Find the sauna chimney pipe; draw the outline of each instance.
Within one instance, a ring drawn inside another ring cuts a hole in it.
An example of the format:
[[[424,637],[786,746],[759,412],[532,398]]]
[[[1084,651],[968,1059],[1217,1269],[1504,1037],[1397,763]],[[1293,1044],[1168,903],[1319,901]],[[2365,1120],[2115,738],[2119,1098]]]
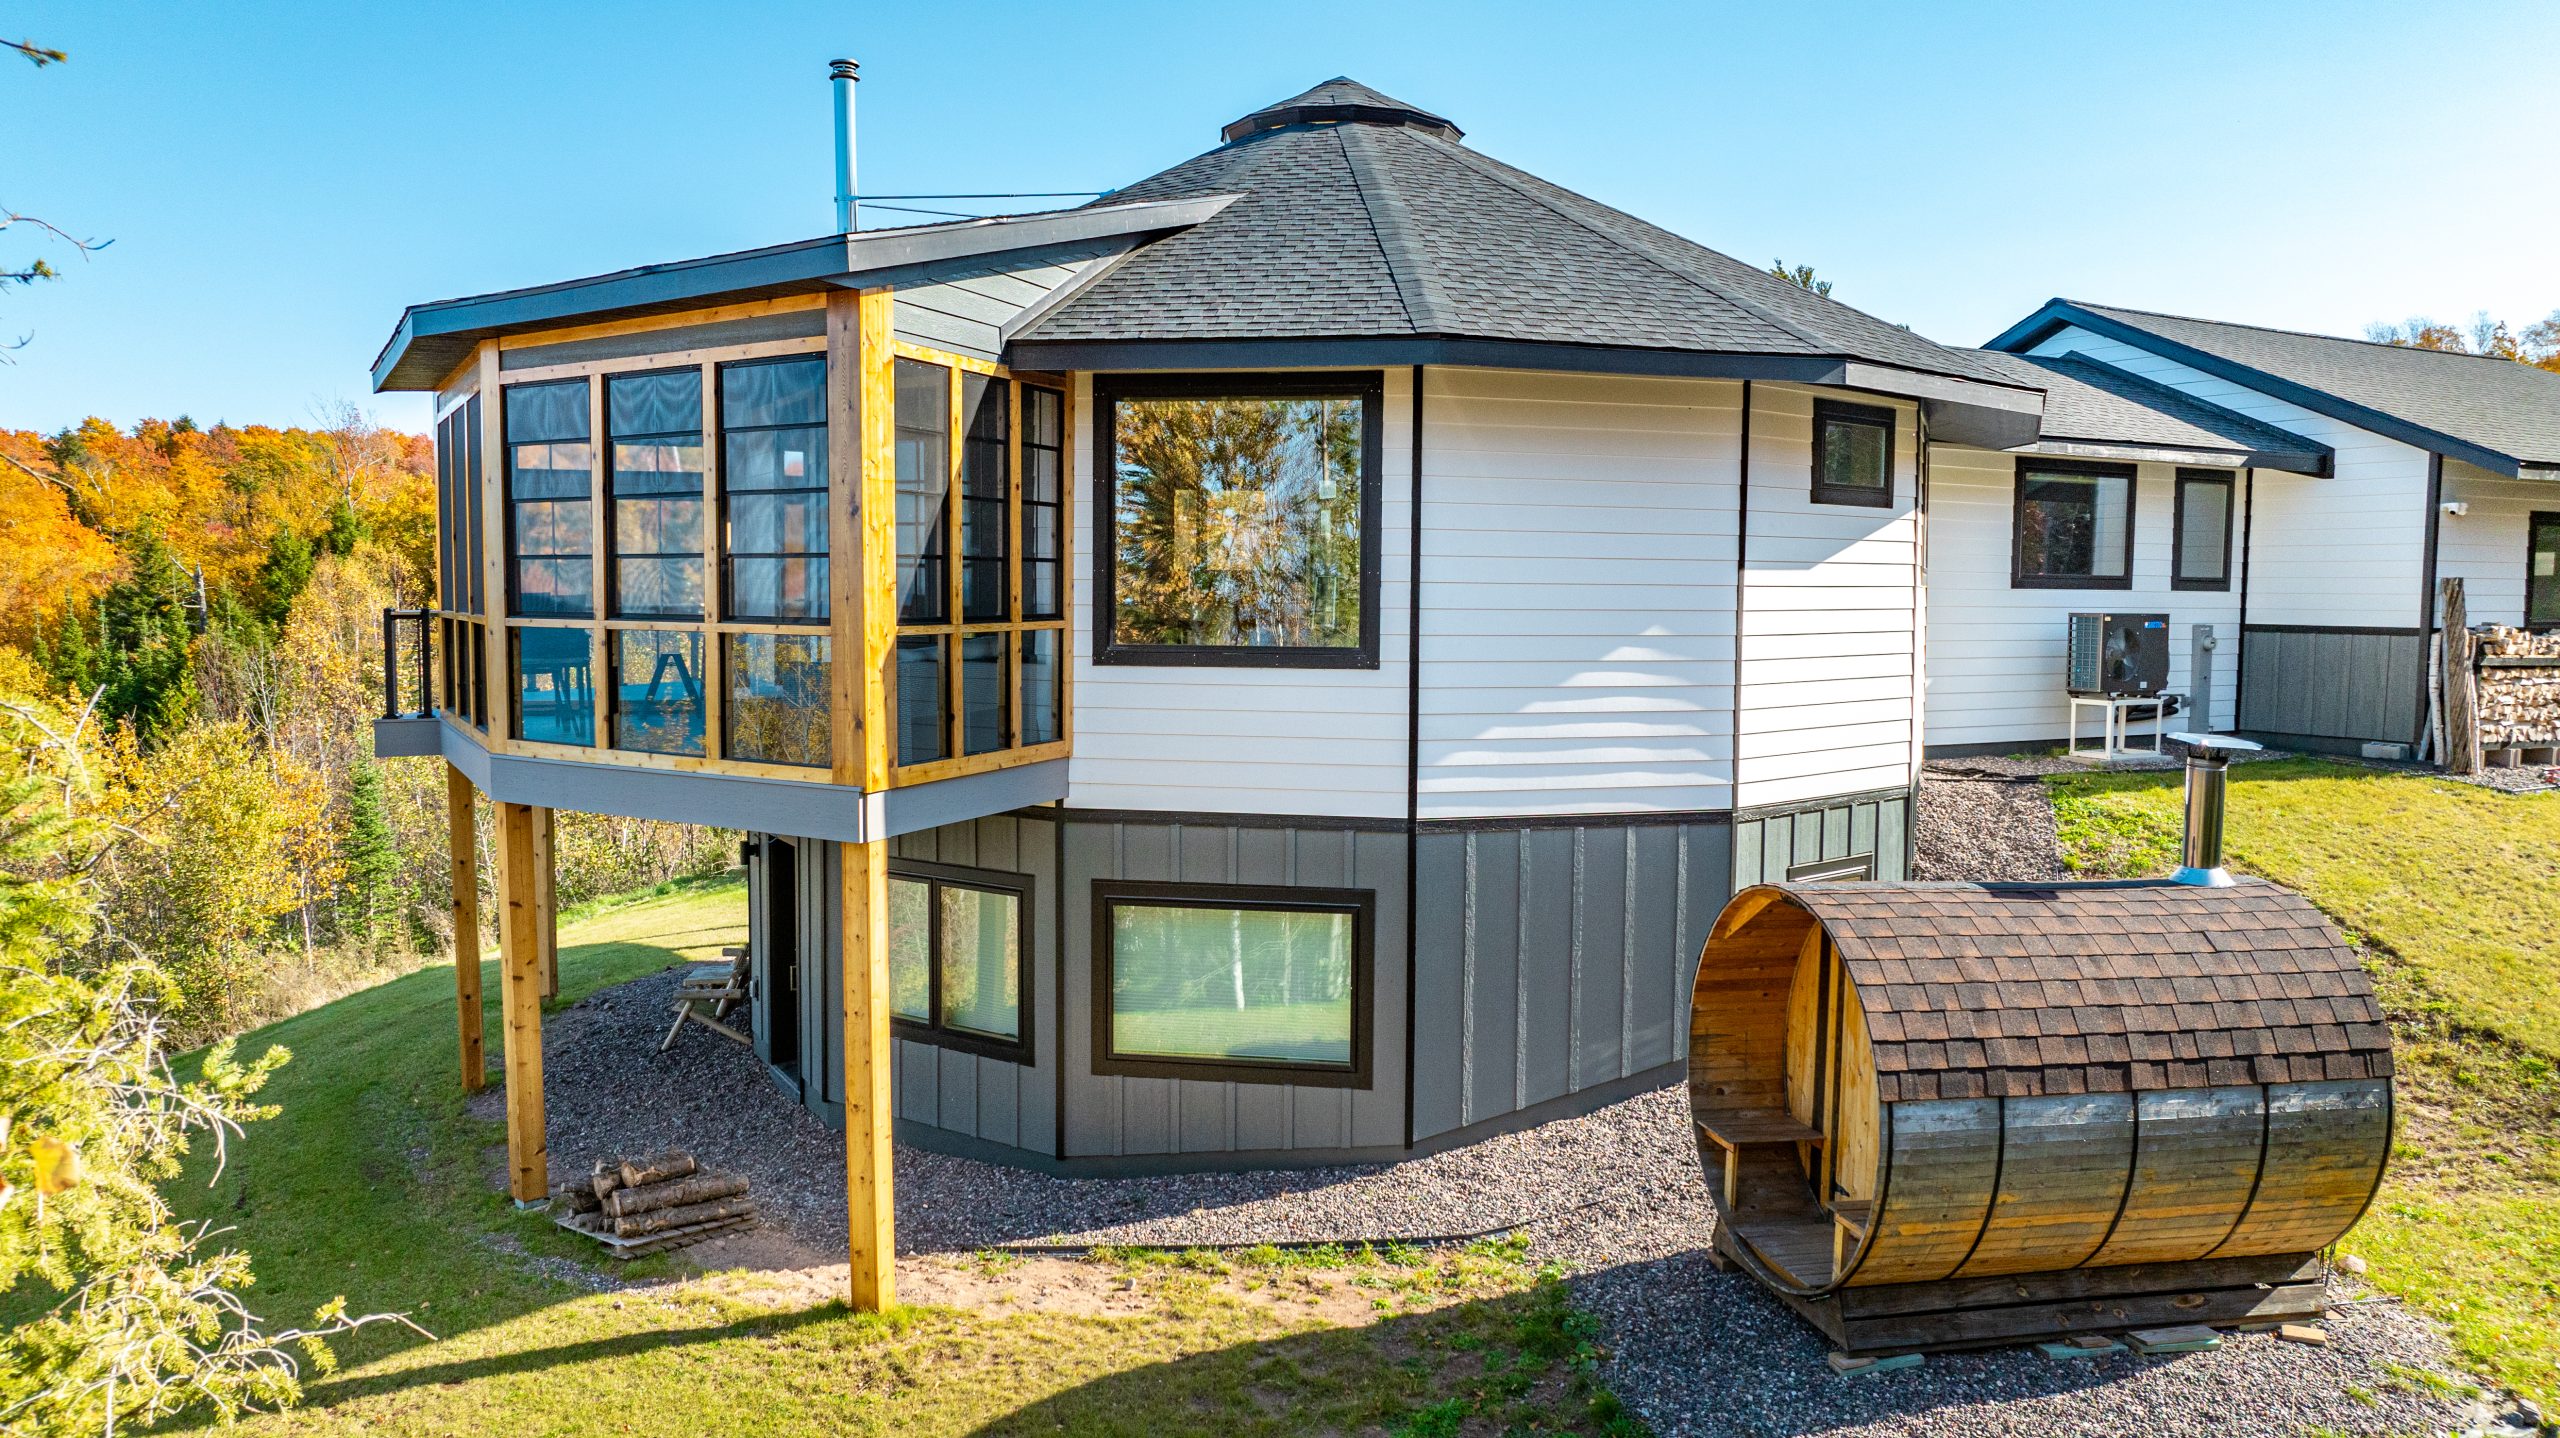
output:
[[[2233,754],[2259,751],[2262,745],[2223,735],[2180,733],[2167,736],[2187,747],[2182,865],[2173,877],[2175,882],[2206,887],[2230,887],[2235,881],[2222,863],[2228,763]]]
[[[850,59],[835,59],[829,63],[834,99],[836,193],[834,202],[837,233],[850,233],[858,227],[858,202],[855,184],[854,113],[854,86],[858,79],[858,63]]]

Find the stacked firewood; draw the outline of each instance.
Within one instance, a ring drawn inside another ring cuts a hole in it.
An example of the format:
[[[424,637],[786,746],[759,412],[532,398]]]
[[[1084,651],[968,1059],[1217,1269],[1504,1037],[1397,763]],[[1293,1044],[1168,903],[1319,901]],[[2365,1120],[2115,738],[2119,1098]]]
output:
[[[564,1183],[553,1194],[563,1224],[601,1239],[620,1256],[678,1246],[753,1222],[756,1213],[746,1177],[704,1169],[689,1152],[671,1150],[660,1153],[598,1161],[588,1177]]]
[[[2483,748],[2552,746],[2560,743],[2560,667],[2483,665],[2478,674],[2477,721]],[[2473,630],[2474,651],[2483,658],[2560,658],[2560,632],[2536,632],[2493,624]]]

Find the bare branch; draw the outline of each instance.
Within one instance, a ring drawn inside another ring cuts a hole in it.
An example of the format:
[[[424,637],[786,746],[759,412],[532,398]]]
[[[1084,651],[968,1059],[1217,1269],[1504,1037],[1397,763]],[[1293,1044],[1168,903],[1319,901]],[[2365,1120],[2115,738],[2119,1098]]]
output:
[[[66,52],[39,45],[29,40],[0,40],[0,46],[20,53],[37,67],[68,61]]]

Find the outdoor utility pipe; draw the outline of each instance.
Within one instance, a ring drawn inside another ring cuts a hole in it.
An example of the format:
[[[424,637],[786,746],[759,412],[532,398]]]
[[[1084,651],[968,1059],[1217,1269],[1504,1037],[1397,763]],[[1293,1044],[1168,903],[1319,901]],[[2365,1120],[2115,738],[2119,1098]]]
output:
[[[2234,753],[2257,752],[2263,747],[2252,742],[2222,735],[2179,733],[2167,737],[2188,747],[2186,760],[2185,819],[2182,866],[2172,878],[2179,883],[2211,887],[2229,887],[2235,882],[2222,863],[2228,761]]]
[[[854,117],[854,86],[858,79],[858,63],[850,59],[837,59],[829,62],[834,98],[836,188],[835,203],[837,233],[850,233],[858,227],[858,203],[855,182]]]

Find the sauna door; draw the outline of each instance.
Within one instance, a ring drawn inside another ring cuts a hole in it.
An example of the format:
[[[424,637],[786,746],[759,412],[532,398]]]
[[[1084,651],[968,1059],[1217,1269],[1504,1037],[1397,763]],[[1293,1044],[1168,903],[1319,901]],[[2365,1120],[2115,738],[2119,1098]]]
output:
[[[1818,1202],[1849,1230],[1843,1254],[1855,1248],[1875,1192],[1877,1107],[1873,1059],[1862,1007],[1835,947],[1818,925],[1805,937],[1790,989],[1786,1048],[1788,1111],[1822,1136],[1798,1147],[1805,1175]]]

